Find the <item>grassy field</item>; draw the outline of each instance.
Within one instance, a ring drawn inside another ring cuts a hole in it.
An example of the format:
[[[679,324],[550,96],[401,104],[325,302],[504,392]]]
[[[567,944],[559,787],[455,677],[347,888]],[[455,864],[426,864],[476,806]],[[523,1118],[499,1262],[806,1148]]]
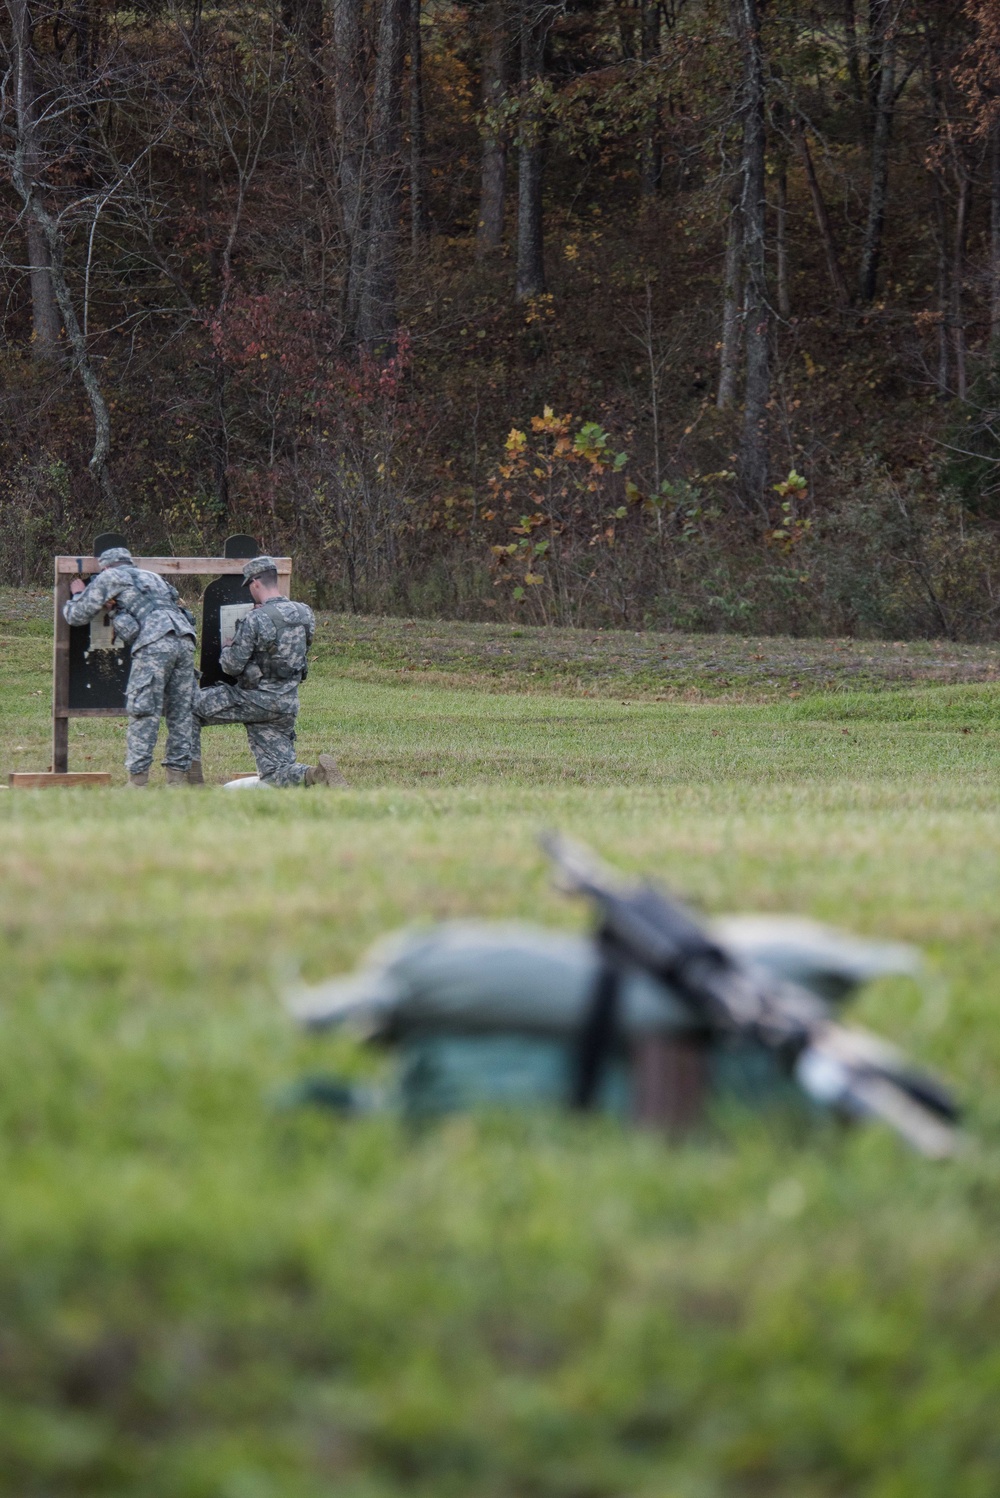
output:
[[[0,1492],[23,1498],[401,1498],[994,1498],[1000,1484],[1000,1027],[997,1022],[1000,693],[991,649],[585,634],[326,618],[318,661],[303,692],[301,756],[335,748],[355,789],[285,793],[0,791],[0,1151]],[[308,1070],[370,1073],[379,1063],[344,1041],[300,1038],[275,1001],[284,972],[318,978],[350,966],[378,933],[416,917],[494,913],[578,925],[584,915],[551,891],[534,835],[547,824],[584,836],[623,867],[653,871],[706,910],[792,910],[925,948],[926,981],[877,984],[854,1012],[952,1078],[967,1104],[974,1145],[958,1163],[929,1167],[880,1130],[796,1129],[787,1118],[724,1113],[680,1148],[611,1124],[546,1116],[462,1118],[411,1138],[390,1118],[351,1121],[278,1106],[282,1088]],[[49,728],[48,598],[0,595],[0,770],[46,766]],[[123,773],[121,724],[73,723],[71,765]],[[251,767],[240,729],[207,732],[208,776]]]

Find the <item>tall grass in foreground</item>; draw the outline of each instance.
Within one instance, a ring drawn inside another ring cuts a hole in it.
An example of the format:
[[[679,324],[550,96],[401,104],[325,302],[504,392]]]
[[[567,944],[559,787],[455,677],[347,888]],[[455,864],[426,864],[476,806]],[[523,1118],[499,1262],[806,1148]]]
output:
[[[351,793],[0,793],[0,1492],[36,1498],[401,1498],[994,1498],[1000,1466],[1000,1177],[997,688],[965,687],[724,706],[512,695],[345,681],[330,658],[303,690],[302,754],[334,746],[356,787]],[[865,996],[857,1016],[951,1075],[968,1104],[975,1147],[957,1164],[933,1168],[886,1135],[722,1110],[679,1148],[607,1123],[548,1116],[461,1118],[412,1137],[390,1118],[350,1122],[278,1107],[281,1086],[309,1068],[372,1074],[383,1064],[346,1041],[299,1038],[275,1002],[282,975],[299,967],[311,978],[349,966],[375,935],[407,919],[481,913],[576,925],[583,915],[551,892],[534,833],[548,823],[586,837],[625,868],[652,870],[708,910],[792,910],[925,947],[930,970],[923,985],[887,981]],[[46,641],[29,635],[5,645],[0,670],[0,765],[42,764],[47,730]],[[73,725],[73,763],[121,772],[121,728],[106,722]],[[208,771],[250,767],[239,730],[206,735]]]

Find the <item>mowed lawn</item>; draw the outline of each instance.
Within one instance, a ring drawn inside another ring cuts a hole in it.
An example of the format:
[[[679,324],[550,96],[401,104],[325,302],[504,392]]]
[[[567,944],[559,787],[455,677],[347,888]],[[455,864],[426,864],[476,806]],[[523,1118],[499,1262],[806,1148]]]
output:
[[[113,791],[0,792],[0,1491],[23,1498],[320,1498],[993,1498],[1000,1488],[1000,686],[963,681],[812,695],[800,687],[717,701],[693,665],[659,701],[655,676],[612,665],[576,695],[570,679],[493,679],[473,658],[485,635],[447,666],[379,657],[379,622],[370,622],[371,659],[359,665],[357,631],[326,620],[320,657],[303,690],[301,757],[332,747],[354,786],[349,792],[124,791],[119,722],[73,723],[71,767],[113,770]],[[552,891],[535,835],[548,825],[581,835],[623,868],[653,872],[706,911],[789,910],[925,948],[926,978],[877,984],[853,1012],[953,1080],[967,1106],[971,1145],[959,1162],[929,1166],[880,1129],[848,1131],[723,1110],[682,1147],[601,1122],[546,1115],[453,1119],[414,1136],[390,1117],[348,1121],[282,1106],[282,1089],[307,1071],[377,1074],[382,1062],[347,1041],[299,1037],[276,998],[287,974],[318,978],[349,967],[380,932],[425,917],[496,914],[578,926],[586,915]],[[0,771],[48,765],[50,637],[41,610],[6,594],[0,617]],[[252,768],[241,729],[205,733],[208,777]]]

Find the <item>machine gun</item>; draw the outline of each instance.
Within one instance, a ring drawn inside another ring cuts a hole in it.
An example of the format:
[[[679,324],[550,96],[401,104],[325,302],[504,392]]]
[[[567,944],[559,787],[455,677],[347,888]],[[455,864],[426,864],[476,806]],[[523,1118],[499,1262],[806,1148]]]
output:
[[[617,1039],[622,974],[632,967],[647,971],[681,1000],[706,1043],[731,1037],[754,1041],[774,1053],[808,1096],[846,1116],[880,1118],[921,1154],[938,1160],[955,1154],[962,1137],[956,1127],[960,1111],[951,1095],[937,1080],[915,1069],[899,1052],[868,1032],[839,1024],[819,997],[797,984],[781,980],[745,964],[705,932],[691,913],[651,883],[627,884],[580,845],[552,832],[539,839],[555,866],[560,888],[591,900],[597,915],[596,939],[603,960],[580,1037],[573,1102],[582,1109],[594,1105],[604,1067]]]

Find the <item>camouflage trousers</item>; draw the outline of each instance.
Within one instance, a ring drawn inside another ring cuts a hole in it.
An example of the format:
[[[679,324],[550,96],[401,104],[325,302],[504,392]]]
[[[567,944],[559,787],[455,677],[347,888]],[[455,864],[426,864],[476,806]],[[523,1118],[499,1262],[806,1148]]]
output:
[[[295,761],[295,723],[298,711],[297,693],[277,699],[267,692],[222,683],[195,692],[193,708],[192,758],[201,759],[201,727],[229,723],[244,723],[260,779],[276,788],[302,784],[309,767]]]
[[[161,715],[166,720],[167,732],[164,766],[186,771],[191,761],[191,715],[194,690],[194,639],[169,633],[133,653],[126,696],[126,709],[128,716],[126,767],[130,775],[147,772],[152,764]]]

